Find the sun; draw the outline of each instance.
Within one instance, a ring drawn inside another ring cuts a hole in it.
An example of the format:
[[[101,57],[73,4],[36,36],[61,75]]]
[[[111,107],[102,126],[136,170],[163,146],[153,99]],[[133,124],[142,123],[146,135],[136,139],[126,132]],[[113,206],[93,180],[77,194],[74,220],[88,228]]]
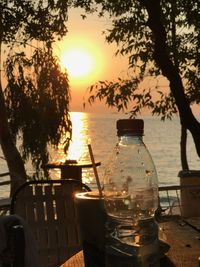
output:
[[[85,77],[90,73],[91,73],[94,67],[95,67],[94,60],[94,59],[90,53],[86,49],[79,47],[74,47],[63,53],[62,57],[61,58],[61,65],[65,67],[67,70],[70,78],[73,79],[80,79]]]
[[[102,73],[104,73],[106,59],[105,61],[104,54],[101,48],[98,43],[96,43],[94,39],[88,38],[82,35],[78,36],[72,34],[71,37],[66,37],[59,45],[59,49],[55,50],[56,55],[58,55],[60,61],[61,67],[66,69],[68,73],[69,82],[72,87],[77,86],[84,88],[94,84],[97,80],[101,79]]]

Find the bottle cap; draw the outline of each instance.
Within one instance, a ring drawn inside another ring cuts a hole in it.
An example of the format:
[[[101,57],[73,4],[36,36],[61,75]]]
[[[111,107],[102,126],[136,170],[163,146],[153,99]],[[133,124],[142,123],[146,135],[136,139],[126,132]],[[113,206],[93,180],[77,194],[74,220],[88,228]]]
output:
[[[138,135],[142,136],[144,132],[144,121],[141,119],[121,119],[117,121],[117,135],[120,136],[126,134]]]

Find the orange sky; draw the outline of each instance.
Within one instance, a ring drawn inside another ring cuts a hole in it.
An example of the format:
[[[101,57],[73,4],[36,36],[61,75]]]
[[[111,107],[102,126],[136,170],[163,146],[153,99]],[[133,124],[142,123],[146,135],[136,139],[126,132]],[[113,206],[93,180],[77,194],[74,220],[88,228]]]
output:
[[[106,18],[99,18],[93,15],[88,16],[84,21],[80,16],[81,12],[77,9],[72,11],[69,13],[68,32],[65,38],[60,42],[55,45],[55,53],[62,59],[63,54],[75,48],[87,50],[88,55],[90,55],[93,61],[92,70],[84,76],[75,78],[70,78],[71,97],[72,97],[70,105],[70,111],[89,111],[93,112],[112,111],[117,111],[115,110],[111,110],[106,107],[104,103],[95,103],[90,107],[87,101],[88,96],[86,92],[89,86],[100,80],[113,80],[120,76],[126,77],[126,75],[128,68],[128,58],[113,55],[117,49],[116,45],[106,43],[105,38],[102,33],[104,31],[109,27],[109,20]],[[196,114],[200,114],[199,106],[195,106],[193,109]],[[75,64],[76,58],[73,59],[69,64]],[[84,100],[86,103],[86,109],[83,108]]]
[[[63,54],[67,51],[74,48],[83,48],[89,51],[88,54],[90,54],[93,59],[94,63],[91,71],[87,74],[79,78],[70,79],[71,94],[72,98],[70,106],[71,111],[83,111],[83,99],[85,98],[87,102],[86,89],[92,84],[99,80],[112,80],[118,77],[123,73],[126,73],[128,62],[127,58],[121,57],[122,56],[115,57],[114,54],[117,49],[115,45],[111,45],[107,44],[103,35],[102,36],[102,31],[106,29],[109,25],[109,21],[106,19],[101,19],[92,15],[83,21],[80,16],[80,12],[74,10],[70,12],[68,24],[68,34],[61,42],[56,44],[55,51],[58,56],[62,58]],[[86,106],[86,111],[104,111],[106,108],[104,104],[94,104],[92,107]],[[74,65],[74,62],[70,63]]]

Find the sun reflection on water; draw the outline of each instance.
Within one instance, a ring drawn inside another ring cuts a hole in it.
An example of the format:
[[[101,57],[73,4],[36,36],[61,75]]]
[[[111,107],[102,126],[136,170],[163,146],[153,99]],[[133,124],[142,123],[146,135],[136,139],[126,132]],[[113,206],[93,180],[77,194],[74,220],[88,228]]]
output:
[[[67,155],[64,153],[62,144],[60,144],[56,153],[53,153],[53,159],[51,160],[58,162],[65,162],[67,159],[81,161],[90,161],[90,158],[88,149],[87,145],[89,140],[88,127],[88,117],[87,113],[77,112],[70,112],[70,115],[72,123],[72,140],[71,140]],[[82,178],[83,182],[88,183],[93,183],[94,179],[93,169],[91,168],[89,169],[82,169]],[[60,177],[60,170],[53,170],[54,175],[58,178]]]
[[[72,141],[70,142],[70,146],[68,152],[68,159],[74,159],[78,161],[83,160],[89,160],[88,157],[87,144],[88,134],[87,115],[86,113],[78,112],[71,112],[70,114],[72,122]]]
[[[87,157],[88,152],[87,150],[88,130],[88,120],[87,115],[86,113],[78,112],[70,112],[70,115],[72,123],[72,139],[69,146],[67,154],[67,156],[64,152],[63,145],[62,141],[59,145],[57,150],[56,151],[52,151],[52,161],[65,162],[67,158],[68,159],[72,160],[83,161],[89,160],[88,155]]]

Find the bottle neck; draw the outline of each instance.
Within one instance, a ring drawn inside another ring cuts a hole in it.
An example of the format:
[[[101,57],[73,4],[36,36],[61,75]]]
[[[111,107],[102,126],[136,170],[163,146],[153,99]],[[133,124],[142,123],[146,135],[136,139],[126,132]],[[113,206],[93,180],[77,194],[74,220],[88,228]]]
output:
[[[118,136],[119,143],[126,144],[138,144],[143,143],[143,136],[141,135],[127,134],[122,135]]]

